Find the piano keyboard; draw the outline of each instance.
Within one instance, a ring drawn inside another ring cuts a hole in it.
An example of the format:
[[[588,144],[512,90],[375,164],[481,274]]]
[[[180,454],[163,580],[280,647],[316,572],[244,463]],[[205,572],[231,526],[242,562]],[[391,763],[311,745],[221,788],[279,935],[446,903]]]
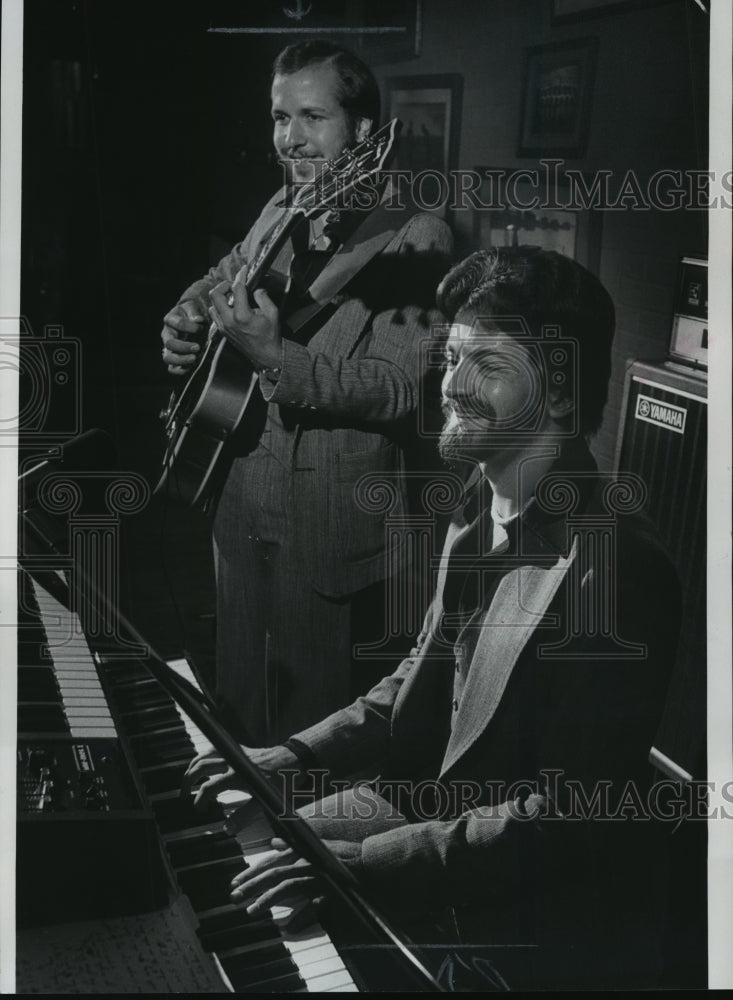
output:
[[[79,814],[84,838],[92,837],[90,818],[128,808],[114,775],[103,774],[88,783],[70,759],[86,750],[97,764],[114,747],[121,756],[120,735],[126,745],[148,802],[146,817],[152,834],[151,810],[159,831],[169,871],[196,916],[198,938],[228,992],[354,992],[359,990],[329,935],[318,923],[296,933],[288,928],[291,907],[273,907],[267,917],[251,918],[243,906],[229,902],[230,880],[248,865],[257,863],[270,854],[273,832],[262,810],[246,792],[224,792],[217,801],[198,809],[180,795],[181,778],[193,756],[211,749],[210,743],[139,661],[113,658],[106,662],[91,651],[77,618],[31,577],[23,578],[26,625],[19,664],[19,709],[24,781],[27,814],[40,813],[39,819],[52,820],[63,811],[68,821],[69,800],[49,795],[37,803],[35,764],[49,760],[57,789],[84,782],[71,804]],[[224,819],[245,803],[253,816],[234,838],[225,832]],[[74,881],[88,881],[88,849],[78,858],[53,865],[62,874],[74,869]],[[29,881],[22,886],[22,896],[34,896],[38,854],[45,853],[38,843],[27,866]],[[198,686],[186,660],[169,664],[181,677]],[[125,906],[88,914],[100,916],[134,912],[129,899]],[[130,832],[121,831],[114,852],[118,856]],[[77,831],[64,850],[71,857],[79,835]],[[54,912],[51,921],[64,921],[63,909]],[[100,864],[107,865],[109,853],[99,851]],[[81,907],[66,919],[84,918]],[[66,894],[61,883],[55,893],[61,901]],[[160,889],[152,904],[160,906]],[[113,820],[103,830],[117,829]],[[30,833],[45,833],[35,825]],[[94,880],[104,882],[101,871]]]
[[[157,818],[166,852],[177,882],[197,914],[199,938],[205,950],[211,952],[228,989],[233,992],[352,992],[359,991],[328,934],[317,924],[297,933],[288,929],[291,907],[272,907],[268,918],[251,918],[243,907],[229,902],[229,884],[234,875],[273,852],[269,842],[274,834],[262,811],[246,792],[223,792],[218,801],[198,810],[178,794],[182,777],[192,757],[211,749],[210,743],[185,713],[181,712],[141,665],[128,661],[103,664],[102,668],[121,723],[127,730],[132,751],[139,764],[139,774]],[[234,838],[225,831],[224,819],[247,802],[253,817]],[[185,659],[168,663],[179,675],[198,687],[196,679]]]
[[[86,639],[77,619],[47,591],[31,579],[31,600],[44,626],[46,639],[39,662],[34,664],[23,663],[19,669],[19,732],[55,732],[66,734],[77,740],[116,737],[116,729]],[[46,689],[39,700],[26,696],[36,692],[45,683]]]
[[[123,742],[120,740],[86,640],[76,617],[26,574],[21,575],[18,639],[18,723],[16,797],[17,805],[16,920],[18,928],[91,918],[106,918],[143,911],[163,904],[168,897],[169,880],[160,855],[158,835],[151,809],[144,800]]]

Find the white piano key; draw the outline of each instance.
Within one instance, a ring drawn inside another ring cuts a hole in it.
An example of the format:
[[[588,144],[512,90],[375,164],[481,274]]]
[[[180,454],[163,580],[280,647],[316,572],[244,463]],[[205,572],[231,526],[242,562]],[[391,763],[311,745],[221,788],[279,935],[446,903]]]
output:
[[[344,966],[341,970],[332,972],[328,974],[311,978],[307,976],[307,970],[301,971],[301,977],[304,978],[308,986],[309,992],[316,992],[339,991],[348,986],[355,986],[353,980]]]
[[[108,719],[112,721],[109,711],[106,705],[77,705],[71,704],[65,700],[64,705],[66,712],[67,718],[80,720],[86,718],[99,720],[100,719]]]
[[[333,972],[340,971],[345,967],[334,947],[333,954],[328,954],[319,959],[315,959],[309,951],[300,953],[298,963],[302,972],[307,975],[309,979],[314,979],[320,976],[333,973]]]
[[[93,670],[85,671],[58,666],[55,673],[58,681],[61,683],[98,690],[102,691],[102,687],[96,674]]]
[[[338,953],[332,943],[328,940],[327,936],[324,936],[320,943],[308,942],[309,946],[294,950],[300,955],[300,961],[302,965],[311,965],[334,957],[338,957]],[[289,950],[294,951],[290,947],[286,935],[283,933],[283,942]]]
[[[115,733],[115,729],[111,729],[101,726],[74,726],[71,733],[75,740],[85,740],[108,739],[110,735]]]
[[[297,933],[290,932],[285,924],[282,928],[282,939],[299,971],[308,986],[309,991],[326,991],[348,985],[356,990],[355,985],[342,959],[330,938],[323,930],[320,924],[315,924]],[[282,924],[285,914],[289,915],[291,909],[272,907],[273,919]],[[326,977],[337,974],[339,979],[325,981]],[[277,911],[282,911],[278,918]],[[340,986],[334,986],[337,981]]]
[[[329,936],[324,932],[317,934],[313,934],[313,929],[309,928],[306,933],[293,934],[287,927],[281,928],[283,940],[289,949],[294,955],[327,945],[332,945]]]
[[[59,690],[61,705],[64,711],[72,739],[91,739],[116,737],[117,733],[97,671],[77,616],[68,610],[32,579],[32,584],[47,641],[46,646]]]
[[[251,801],[252,797],[249,793],[238,789],[230,789],[220,793],[217,797],[220,804],[227,810],[233,810]]]
[[[90,695],[79,695],[71,692],[67,689],[64,693],[64,702],[65,706],[73,708],[82,708],[86,706],[91,708],[101,706],[106,707],[106,702],[104,698],[98,695],[88,694]],[[71,689],[72,692],[77,689]]]

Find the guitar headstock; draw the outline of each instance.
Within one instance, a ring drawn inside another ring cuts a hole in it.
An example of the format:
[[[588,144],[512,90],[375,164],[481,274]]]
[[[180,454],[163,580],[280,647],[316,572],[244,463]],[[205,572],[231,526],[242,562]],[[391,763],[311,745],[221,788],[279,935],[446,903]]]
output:
[[[337,208],[348,208],[348,195],[367,178],[378,174],[388,159],[402,126],[400,120],[395,118],[351,149],[346,149],[335,161],[326,161],[313,182],[300,186],[295,192],[291,206],[291,212],[310,216],[330,207]]]

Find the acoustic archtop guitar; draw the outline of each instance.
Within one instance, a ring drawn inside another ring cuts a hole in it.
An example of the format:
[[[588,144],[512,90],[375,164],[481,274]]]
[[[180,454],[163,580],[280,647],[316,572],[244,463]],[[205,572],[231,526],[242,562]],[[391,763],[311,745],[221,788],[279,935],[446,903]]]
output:
[[[156,490],[181,503],[207,510],[222,480],[222,466],[227,454],[226,444],[242,425],[252,401],[259,377],[244,355],[234,348],[212,323],[198,361],[181,387],[174,390],[166,407],[161,413],[167,438],[161,473]],[[349,199],[366,178],[379,173],[389,156],[400,128],[399,120],[394,119],[374,134],[333,161],[327,161],[313,183],[297,187],[290,203],[247,267],[245,286],[249,295],[279,277],[271,271],[275,259],[298,224],[327,210],[348,207]],[[292,335],[320,310],[312,301],[287,318]]]

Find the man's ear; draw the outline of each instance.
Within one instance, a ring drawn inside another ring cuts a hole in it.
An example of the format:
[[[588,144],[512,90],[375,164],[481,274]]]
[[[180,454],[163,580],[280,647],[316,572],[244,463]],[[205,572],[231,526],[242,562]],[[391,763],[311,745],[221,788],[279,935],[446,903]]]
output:
[[[372,120],[364,117],[360,117],[356,119],[355,138],[357,142],[361,142],[368,136],[371,131],[373,122]]]

